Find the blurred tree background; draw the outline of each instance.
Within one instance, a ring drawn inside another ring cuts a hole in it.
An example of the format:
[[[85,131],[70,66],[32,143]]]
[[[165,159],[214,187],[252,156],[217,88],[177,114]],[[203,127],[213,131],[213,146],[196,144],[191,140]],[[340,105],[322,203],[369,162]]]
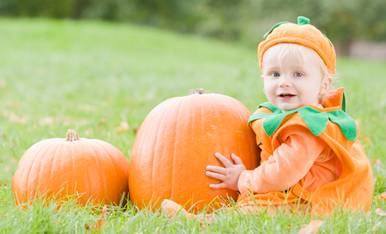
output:
[[[274,23],[285,20],[294,22],[299,14],[311,18],[313,24],[323,30],[339,49],[342,54],[347,54],[353,42],[359,40],[386,42],[386,0],[380,0],[299,0],[295,1],[287,0],[191,0],[187,1],[179,0],[62,0],[58,1],[50,0],[0,0],[0,15],[8,17],[43,17],[77,19],[99,19],[111,21],[126,21],[184,32],[193,33],[228,40],[232,40],[255,46],[262,36]]]

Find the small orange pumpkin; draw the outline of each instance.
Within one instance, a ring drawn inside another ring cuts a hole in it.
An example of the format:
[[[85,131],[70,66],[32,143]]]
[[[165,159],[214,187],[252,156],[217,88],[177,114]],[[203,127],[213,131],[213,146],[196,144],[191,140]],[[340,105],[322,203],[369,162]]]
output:
[[[191,95],[169,99],[156,106],[148,115],[139,129],[132,152],[129,173],[130,198],[134,204],[140,208],[147,207],[158,208],[163,199],[170,199],[194,211],[198,211],[206,207],[211,210],[226,201],[225,197],[229,196],[236,199],[238,195],[236,191],[209,188],[208,184],[219,182],[206,176],[205,171],[207,165],[221,165],[214,156],[214,152],[219,152],[230,158],[230,154],[234,153],[241,157],[247,168],[251,169],[257,166],[259,156],[254,135],[248,124],[248,119],[250,112],[243,104],[233,98],[219,94],[205,94],[201,91],[197,91]]]
[[[53,198],[59,201],[71,197],[75,197],[80,204],[85,204],[88,202],[95,204],[119,204],[128,190],[127,182],[128,178],[128,161],[120,151],[109,143],[99,140],[93,139],[79,138],[75,131],[68,129],[66,139],[60,138],[49,139],[43,140],[35,144],[26,151],[19,162],[18,166],[12,181],[12,189],[17,204],[30,203],[37,198],[49,199]]]

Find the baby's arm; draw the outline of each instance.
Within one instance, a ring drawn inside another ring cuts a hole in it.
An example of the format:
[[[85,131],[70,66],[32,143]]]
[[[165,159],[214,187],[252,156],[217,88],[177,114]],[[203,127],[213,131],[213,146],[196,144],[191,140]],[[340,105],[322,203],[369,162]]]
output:
[[[283,142],[273,153],[271,157],[254,170],[246,170],[241,173],[238,182],[238,187],[240,192],[243,193],[249,190],[258,193],[263,193],[277,191],[282,191],[287,189],[294,185],[307,174],[316,159],[322,152],[325,146],[325,143],[311,133],[308,129],[296,127],[292,129],[290,126],[282,136]]]

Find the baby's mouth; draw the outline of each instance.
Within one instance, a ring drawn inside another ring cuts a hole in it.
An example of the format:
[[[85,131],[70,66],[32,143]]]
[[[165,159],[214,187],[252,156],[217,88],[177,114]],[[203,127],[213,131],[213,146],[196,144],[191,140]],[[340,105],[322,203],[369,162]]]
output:
[[[285,93],[281,93],[283,94],[279,94],[278,97],[285,98],[290,98],[296,96],[295,94]]]

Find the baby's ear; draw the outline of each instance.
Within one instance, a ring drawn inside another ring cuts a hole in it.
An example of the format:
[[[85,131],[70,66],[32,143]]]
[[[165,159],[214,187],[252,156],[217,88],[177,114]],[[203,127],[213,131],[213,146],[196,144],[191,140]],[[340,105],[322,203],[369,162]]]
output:
[[[325,75],[322,79],[321,84],[321,88],[320,92],[321,96],[323,96],[328,93],[328,92],[330,88],[332,79],[329,75]]]

